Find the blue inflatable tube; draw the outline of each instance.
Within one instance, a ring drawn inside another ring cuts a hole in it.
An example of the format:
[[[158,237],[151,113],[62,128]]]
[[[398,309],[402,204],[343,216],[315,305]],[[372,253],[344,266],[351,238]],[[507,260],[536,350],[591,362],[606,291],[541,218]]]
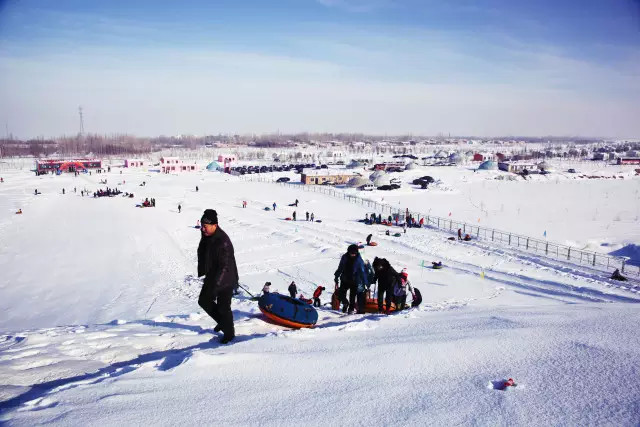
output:
[[[275,323],[285,326],[297,328],[309,328],[314,326],[318,319],[317,311],[309,304],[300,300],[276,293],[267,293],[259,298],[258,303],[261,312],[269,319]]]

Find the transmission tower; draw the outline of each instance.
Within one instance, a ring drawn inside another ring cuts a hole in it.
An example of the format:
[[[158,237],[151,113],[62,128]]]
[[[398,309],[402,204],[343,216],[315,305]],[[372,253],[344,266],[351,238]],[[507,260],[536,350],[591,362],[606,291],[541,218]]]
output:
[[[79,112],[80,126],[80,130],[79,134],[82,135],[84,134],[84,130],[83,115],[83,111],[81,106],[79,106]]]

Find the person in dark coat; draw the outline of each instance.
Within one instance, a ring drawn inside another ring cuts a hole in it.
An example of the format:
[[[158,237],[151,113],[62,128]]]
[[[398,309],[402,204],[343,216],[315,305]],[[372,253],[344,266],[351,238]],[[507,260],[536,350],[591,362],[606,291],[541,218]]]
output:
[[[292,281],[288,288],[291,298],[296,298],[297,291],[297,287],[294,281]]]
[[[366,286],[367,283],[365,265],[359,253],[357,245],[351,244],[348,248],[346,253],[342,255],[339,265],[334,274],[334,281],[337,286],[339,278],[340,280],[339,294],[340,299],[344,306],[342,311],[352,314],[356,307],[356,294],[359,294],[358,290]],[[358,297],[358,313],[364,313],[364,292],[362,292],[362,297]],[[347,299],[347,291],[349,291],[349,299]]]
[[[378,310],[380,313],[384,312],[389,314],[395,286],[399,276],[397,272],[390,264],[387,259],[376,257],[373,262],[373,267],[375,274],[375,278],[378,284]],[[383,301],[386,304],[383,311]]]
[[[372,234],[369,234],[366,238],[366,244],[369,245],[370,245],[372,237]]]
[[[458,235],[458,240],[462,240],[462,230],[460,227],[457,231]]]
[[[228,236],[218,225],[217,211],[210,209],[206,209],[201,219],[201,238],[198,248],[198,277],[205,276],[203,286],[199,298],[198,303],[217,324],[213,331],[217,332],[221,331],[225,334],[220,342],[224,345],[234,339],[235,335],[231,305],[231,301],[234,288],[238,285],[239,281],[233,246]]]
[[[417,307],[421,304],[422,300],[421,291],[420,293],[419,289],[414,287],[413,290],[412,295],[413,299],[412,300],[411,307]]]

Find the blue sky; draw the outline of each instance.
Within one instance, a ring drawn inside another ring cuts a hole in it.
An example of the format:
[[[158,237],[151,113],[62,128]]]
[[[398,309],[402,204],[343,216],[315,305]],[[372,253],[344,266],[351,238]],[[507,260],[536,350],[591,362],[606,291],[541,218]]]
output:
[[[505,1],[297,0],[275,1],[13,1],[0,3],[0,118],[14,135],[25,137],[71,134],[78,130],[77,107],[83,105],[86,130],[99,133],[130,133],[138,135],[314,131],[474,135],[584,135],[640,138],[640,5],[638,1]]]

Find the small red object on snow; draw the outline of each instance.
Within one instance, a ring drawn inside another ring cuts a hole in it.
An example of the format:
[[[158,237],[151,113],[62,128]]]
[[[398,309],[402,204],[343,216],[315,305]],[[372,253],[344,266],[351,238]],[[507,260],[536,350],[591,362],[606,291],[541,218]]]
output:
[[[511,378],[509,378],[506,382],[505,380],[504,386],[506,387],[511,386],[515,386],[515,383],[513,379]]]

